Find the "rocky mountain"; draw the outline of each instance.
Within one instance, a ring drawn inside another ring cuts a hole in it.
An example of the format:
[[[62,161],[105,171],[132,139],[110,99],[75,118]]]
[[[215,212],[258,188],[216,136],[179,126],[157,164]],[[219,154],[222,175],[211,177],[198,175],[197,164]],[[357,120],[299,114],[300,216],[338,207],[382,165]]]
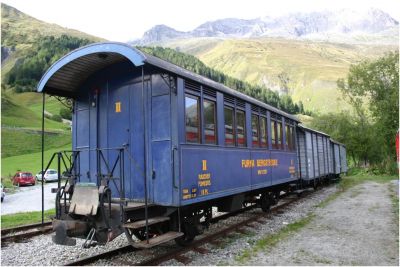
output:
[[[177,31],[174,29],[165,25],[156,25],[150,30],[144,33],[144,34],[142,39],[147,41],[144,42],[160,42],[166,39],[174,39],[188,37],[190,36],[186,32]]]
[[[162,42],[182,38],[214,37],[227,38],[272,37],[279,37],[299,39],[326,40],[334,39],[335,42],[341,39],[345,42],[349,42],[349,36],[360,42],[360,36],[386,35],[395,35],[390,39],[392,43],[397,42],[398,38],[398,28],[399,22],[386,13],[378,9],[372,8],[364,11],[360,10],[343,9],[334,11],[325,11],[305,13],[294,13],[278,17],[265,17],[247,20],[232,18],[222,19],[204,23],[191,31],[185,32],[178,31],[165,25],[157,25],[145,33],[141,39],[133,41],[132,43],[141,45]]]

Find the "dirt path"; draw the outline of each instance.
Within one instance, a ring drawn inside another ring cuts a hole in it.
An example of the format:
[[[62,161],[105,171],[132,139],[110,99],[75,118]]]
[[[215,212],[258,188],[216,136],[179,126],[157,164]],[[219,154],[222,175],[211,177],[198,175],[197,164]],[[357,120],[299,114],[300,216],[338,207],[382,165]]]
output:
[[[259,253],[245,265],[394,265],[398,266],[399,262],[398,245],[398,226],[396,222],[390,197],[389,186],[396,186],[392,183],[384,184],[369,182],[352,188],[323,208],[318,208],[315,212],[315,217],[311,223],[288,239],[281,242],[275,247]]]

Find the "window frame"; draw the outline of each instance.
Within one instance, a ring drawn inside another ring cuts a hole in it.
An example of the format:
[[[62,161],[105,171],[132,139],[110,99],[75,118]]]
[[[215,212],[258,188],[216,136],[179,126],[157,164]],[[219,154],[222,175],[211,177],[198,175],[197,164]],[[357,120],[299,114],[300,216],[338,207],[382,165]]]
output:
[[[295,125],[291,125],[291,129],[292,133],[291,131],[292,144],[291,142],[292,147],[292,151],[296,151],[296,136],[295,129]]]
[[[276,149],[280,150],[284,150],[284,146],[283,133],[283,124],[281,120],[277,120],[276,123],[277,125],[276,130],[277,134],[276,143],[277,147]],[[280,144],[279,142],[280,140]]]
[[[218,145],[218,128],[217,109],[217,100],[212,97],[205,95],[203,95],[202,102],[202,112],[201,117],[203,118],[202,122],[202,126],[203,126],[201,131],[204,136],[204,143],[202,144],[209,145]],[[206,127],[205,122],[206,124],[205,112],[205,108],[204,106],[205,102],[213,103],[214,105],[214,143],[207,143],[206,134]]]
[[[184,100],[185,99],[184,103],[185,111],[184,117],[185,125],[185,143],[188,144],[202,144],[202,128],[201,112],[200,108],[201,96],[195,95],[197,94],[192,94],[186,91]],[[187,122],[186,103],[186,98],[190,98],[197,101],[197,111],[198,123],[197,121],[198,128],[197,126],[198,132],[197,130],[198,136],[198,142],[192,142],[188,141],[187,136]]]
[[[235,120],[236,140],[236,147],[243,148],[244,148],[248,147],[247,140],[247,135],[246,118],[246,113],[245,109],[235,107]],[[243,113],[244,123],[243,132],[243,136],[244,144],[240,146],[239,147],[238,124],[238,118],[237,114],[239,113]]]
[[[259,119],[260,136],[259,141],[260,139],[260,148],[265,149],[265,148],[267,149],[269,148],[268,135],[268,118],[262,114],[260,114]],[[262,135],[261,128],[261,120],[264,120],[265,122],[265,146],[262,146],[262,142],[261,140],[262,138],[261,133]]]
[[[277,138],[277,121],[275,119],[271,118],[271,145],[272,149],[278,149]],[[272,138],[273,136],[274,138],[274,139]]]
[[[291,133],[290,129],[290,125],[289,124],[285,124],[285,150],[286,150],[290,151],[291,149],[291,140],[289,140],[290,138]]]
[[[252,112],[251,115],[251,126],[252,140],[251,145],[252,143],[252,148],[261,148],[260,141],[260,117],[258,113]],[[256,141],[257,145],[258,146],[254,146],[253,133],[253,118],[256,118],[257,122],[257,143]]]
[[[229,105],[226,105],[224,102],[224,145],[228,147],[235,147],[236,145],[236,135],[235,118],[235,108]],[[226,107],[228,109],[230,109],[232,117],[232,138],[232,142],[231,144],[227,144],[226,139],[226,133],[227,135],[226,128],[225,111]]]

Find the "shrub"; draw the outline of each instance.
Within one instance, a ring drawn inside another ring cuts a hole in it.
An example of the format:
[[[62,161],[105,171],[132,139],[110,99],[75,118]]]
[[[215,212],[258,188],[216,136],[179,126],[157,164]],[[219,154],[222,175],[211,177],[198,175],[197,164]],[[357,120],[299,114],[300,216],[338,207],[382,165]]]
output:
[[[54,115],[50,118],[53,120],[58,122],[62,122],[62,117],[61,116],[56,114],[57,115]]]
[[[59,113],[60,115],[63,119],[72,120],[72,114],[70,109],[66,108],[61,108]]]

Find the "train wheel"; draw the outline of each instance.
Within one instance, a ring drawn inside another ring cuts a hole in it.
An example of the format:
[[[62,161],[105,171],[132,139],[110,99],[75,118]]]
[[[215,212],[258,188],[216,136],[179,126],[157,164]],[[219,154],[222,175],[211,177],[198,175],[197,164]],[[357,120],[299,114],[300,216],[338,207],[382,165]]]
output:
[[[135,237],[141,241],[146,240],[146,230],[145,228],[141,229],[136,229],[124,228],[124,231],[127,238],[130,243],[134,243],[135,242],[133,238],[134,237]],[[152,227],[149,227],[149,233],[148,235],[149,239],[154,237],[163,233],[161,229],[156,228]]]
[[[275,200],[272,193],[270,192],[266,192],[261,195],[260,201],[260,205],[263,212],[268,212],[270,211],[270,207],[275,203]]]
[[[133,235],[134,236],[141,241],[146,240],[146,231],[144,230],[134,230],[130,229],[128,230],[130,238],[132,239]],[[151,238],[155,235],[149,233],[149,238]],[[129,237],[128,238],[129,240]]]
[[[195,238],[196,235],[198,231],[195,226],[187,222],[185,222],[182,226],[184,235],[180,237],[175,239],[176,244],[180,245],[181,246],[186,246],[190,244]]]

